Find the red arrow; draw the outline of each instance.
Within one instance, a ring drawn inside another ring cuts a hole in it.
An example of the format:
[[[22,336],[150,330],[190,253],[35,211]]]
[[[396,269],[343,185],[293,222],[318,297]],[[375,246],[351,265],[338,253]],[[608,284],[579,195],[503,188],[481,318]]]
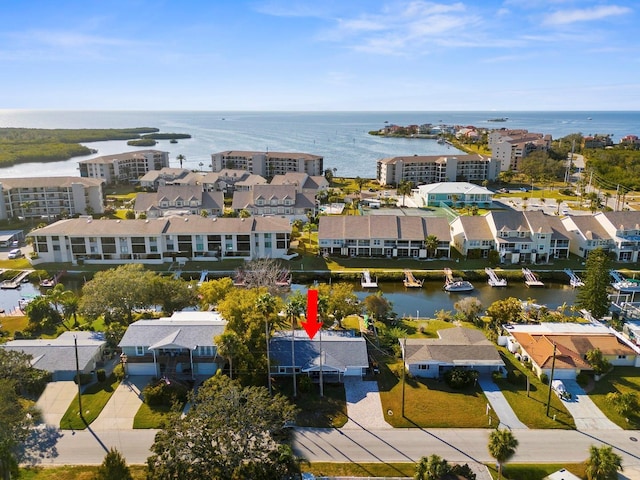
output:
[[[306,314],[307,321],[301,323],[307,333],[310,339],[313,339],[316,334],[322,326],[322,322],[319,322],[317,313],[318,305],[318,290],[308,290],[307,299],[307,316]]]

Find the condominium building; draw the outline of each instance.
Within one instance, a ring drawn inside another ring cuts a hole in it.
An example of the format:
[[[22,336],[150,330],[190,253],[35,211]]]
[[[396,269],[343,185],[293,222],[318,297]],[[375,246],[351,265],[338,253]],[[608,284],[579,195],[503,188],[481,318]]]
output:
[[[531,133],[526,130],[516,130],[500,129],[491,132],[488,136],[488,145],[492,152],[492,157],[499,162],[500,171],[512,170],[517,171],[521,160],[534,151],[540,150],[545,151],[549,150],[552,139],[551,135],[538,133]]]
[[[321,175],[324,173],[323,166],[323,157],[306,153],[286,152],[228,151],[213,153],[211,156],[211,165],[214,172],[224,169],[239,169],[248,171],[266,178],[271,178],[276,175],[283,175],[289,172],[301,172],[313,176]]]
[[[204,218],[198,215],[183,217],[162,217],[157,219],[135,220],[120,220],[83,218],[62,220],[35,230],[28,235],[33,238],[34,250],[44,262],[59,262],[109,264],[136,263],[159,264],[167,262],[206,261],[215,261],[231,257],[248,259],[261,258],[285,258],[290,244],[291,227],[288,219],[279,217],[231,218]]]
[[[412,156],[391,157],[378,160],[377,165],[377,179],[381,185],[397,185],[404,181],[409,181],[415,184],[464,181],[472,181],[481,182],[485,180],[493,181],[497,178],[499,171],[499,162],[491,158],[478,155],[424,156],[414,155]]]
[[[102,213],[104,209],[102,180],[76,177],[34,177],[30,178],[12,178],[0,179],[0,219],[19,217],[45,218],[50,219],[62,215],[72,216],[78,214]]]
[[[150,171],[169,167],[169,152],[154,150],[140,150],[118,154],[103,156],[81,161],[79,162],[80,176],[85,177],[102,179],[105,183],[110,184],[137,181]]]

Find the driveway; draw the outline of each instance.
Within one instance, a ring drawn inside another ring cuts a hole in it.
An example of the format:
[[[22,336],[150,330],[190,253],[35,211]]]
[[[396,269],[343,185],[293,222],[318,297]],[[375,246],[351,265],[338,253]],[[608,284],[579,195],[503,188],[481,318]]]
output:
[[[574,419],[577,430],[621,430],[621,428],[607,418],[588,396],[582,388],[573,380],[562,380],[566,389],[571,395],[572,399],[569,401],[563,401],[563,403]]]
[[[74,400],[78,390],[77,385],[72,381],[58,381],[48,383],[38,400],[36,405],[42,413],[44,422],[49,425],[59,428],[61,419],[68,408]]]
[[[142,391],[146,385],[150,382],[152,376],[130,376],[129,378],[122,381],[96,420],[91,424],[91,428],[96,431],[132,429],[134,418],[143,401]]]
[[[499,419],[499,425],[495,425],[496,427],[501,426],[511,429],[527,429],[528,427],[520,421],[515,413],[509,404],[498,386],[488,377],[481,377],[477,380],[484,393],[494,413]]]
[[[344,385],[347,404],[347,414],[349,418],[343,429],[381,429],[392,428],[384,419],[377,381],[364,381],[359,378],[351,378],[347,377],[344,381]]]

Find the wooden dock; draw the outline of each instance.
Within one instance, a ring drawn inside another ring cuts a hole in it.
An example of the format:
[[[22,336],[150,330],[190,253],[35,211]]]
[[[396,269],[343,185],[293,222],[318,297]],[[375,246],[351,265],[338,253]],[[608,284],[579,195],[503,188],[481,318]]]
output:
[[[544,283],[538,279],[534,273],[530,270],[526,268],[523,268],[522,271],[523,274],[525,279],[525,284],[529,287],[544,287]]]
[[[362,270],[361,285],[364,288],[378,288],[377,277],[375,281],[372,279],[368,269]]]
[[[26,278],[31,272],[29,271],[22,271],[17,275],[9,280],[5,280],[0,283],[0,289],[16,289],[20,287],[22,280]]]
[[[420,280],[416,279],[411,270],[405,268],[404,273],[405,277],[403,281],[404,286],[408,288],[421,288],[423,285],[423,280]]]

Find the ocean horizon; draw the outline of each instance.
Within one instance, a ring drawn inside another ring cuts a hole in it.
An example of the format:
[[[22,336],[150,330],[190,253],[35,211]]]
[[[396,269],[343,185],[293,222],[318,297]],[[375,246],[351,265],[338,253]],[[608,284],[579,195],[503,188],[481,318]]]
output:
[[[526,129],[531,132],[550,134],[556,139],[572,133],[613,135],[614,142],[629,134],[640,135],[640,111],[413,111],[206,111],[40,110],[6,110],[0,110],[0,127],[43,128],[114,128],[155,127],[166,133],[187,133],[193,136],[174,145],[165,140],[158,142],[154,149],[168,151],[172,166],[178,166],[177,155],[186,156],[185,168],[208,170],[212,153],[229,150],[304,152],[323,156],[325,168],[335,168],[338,176],[375,178],[376,163],[379,159],[394,156],[458,154],[458,150],[433,140],[377,137],[367,133],[390,124],[404,125],[421,124],[471,125],[480,128]],[[55,162],[34,162],[0,168],[0,178],[78,175],[78,160],[142,149],[128,146],[125,141],[87,142],[87,147],[98,150],[96,154]],[[505,122],[490,122],[496,118],[506,118]]]

